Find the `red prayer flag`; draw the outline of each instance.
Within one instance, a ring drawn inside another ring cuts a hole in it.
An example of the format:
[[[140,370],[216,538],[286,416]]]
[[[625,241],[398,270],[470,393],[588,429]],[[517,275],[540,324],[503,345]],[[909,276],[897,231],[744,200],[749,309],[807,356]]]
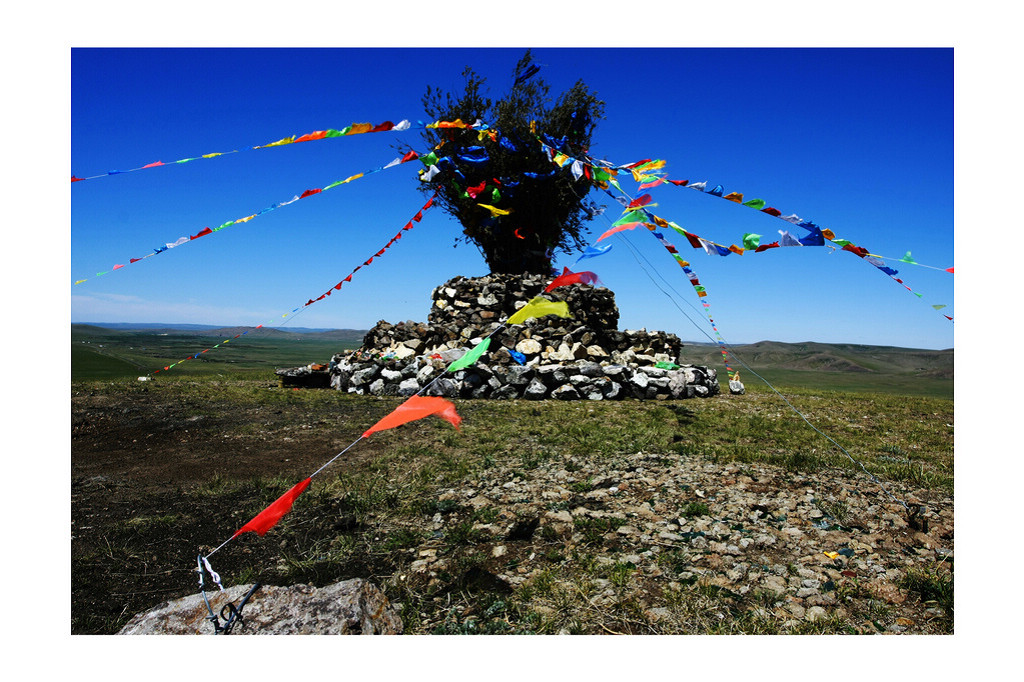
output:
[[[310,189],[308,190],[307,190],[299,197],[300,199],[305,198],[314,194],[319,193],[323,190],[321,189]]]
[[[549,292],[558,287],[581,283],[586,284],[591,284],[598,279],[595,273],[587,271],[576,273],[571,272],[567,267],[563,267],[563,274],[555,278],[545,289],[545,293]]]
[[[846,244],[848,245],[843,246],[843,250],[849,251],[853,253],[858,256],[863,258],[870,253],[865,248],[851,244]]]
[[[479,184],[479,185],[471,187],[467,187],[466,192],[470,197],[475,199],[486,187],[486,179]]]
[[[334,289],[336,289],[340,290],[340,289],[342,286],[343,282],[339,282],[339,283],[335,285]]]
[[[685,236],[693,248],[703,248],[702,244],[697,236],[691,233],[687,232]]]
[[[433,205],[434,198],[433,196],[424,204],[423,209],[425,210],[429,208]]]
[[[158,161],[146,165],[141,168],[145,169],[146,168],[150,168],[164,165],[162,161]]]
[[[294,140],[295,143],[300,142],[316,140],[322,139],[326,137],[327,131],[324,130],[320,131],[315,131],[299,137]]]
[[[423,213],[421,209],[413,218],[412,221],[417,222],[421,221],[423,216]]]
[[[781,246],[778,241],[772,243],[759,245],[755,250],[755,253],[759,253],[772,248],[777,248]]]
[[[462,419],[457,413],[454,404],[443,398],[414,395],[400,405],[391,413],[380,420],[363,434],[364,438],[376,432],[386,430],[432,415],[436,415],[449,422],[458,429]]]
[[[133,263],[138,261],[142,259],[139,258],[131,258],[130,261],[130,263]]]
[[[673,184],[679,186],[685,186],[688,184],[688,180],[677,181],[675,180],[668,180]]]
[[[383,248],[374,255],[378,257],[379,257],[383,255],[385,253],[386,249],[386,248],[387,247]]]
[[[781,216],[781,211],[772,207],[768,207],[761,210],[761,211],[773,216],[777,217]]]
[[[418,158],[418,154],[414,151],[410,151],[402,157],[401,162],[404,163]]]
[[[394,127],[394,123],[390,121],[386,121],[378,125],[373,128],[370,132],[382,132],[391,130]]]
[[[611,228],[601,235],[595,242],[596,243],[618,232],[634,228],[641,224],[641,222],[634,222],[630,223],[625,223]]]
[[[945,271],[950,273],[954,273],[954,267],[950,267],[950,268],[945,269]]]
[[[84,180],[81,178],[79,178],[73,175],[72,174],[71,181],[72,182],[74,182]]]
[[[190,241],[198,238],[212,233],[211,227],[206,227],[196,235],[190,237]]]
[[[289,490],[233,534],[232,539],[245,532],[255,532],[262,537],[291,509],[296,499],[310,484],[312,478],[306,478]]]
[[[344,282],[351,282],[352,276],[350,273],[343,281]]]
[[[122,264],[117,264],[112,267],[112,270],[123,268],[125,266]]]
[[[644,206],[648,204],[653,200],[650,194],[644,194],[630,202],[626,209],[636,208]]]

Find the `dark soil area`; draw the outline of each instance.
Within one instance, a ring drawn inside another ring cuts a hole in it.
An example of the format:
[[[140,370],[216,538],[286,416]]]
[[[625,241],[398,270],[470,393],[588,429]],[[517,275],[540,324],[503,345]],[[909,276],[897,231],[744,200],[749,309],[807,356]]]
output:
[[[269,381],[260,388],[281,399],[269,402],[260,396],[211,402],[207,397],[190,400],[187,392],[130,387],[130,399],[119,390],[110,392],[85,385],[73,390],[71,474],[72,526],[72,633],[114,633],[133,615],[161,602],[197,592],[196,557],[214,548],[284,490],[311,473],[392,408],[388,404],[363,401],[340,410],[330,401],[289,400],[290,394]],[[218,570],[229,576],[274,565],[282,550],[278,543],[248,540],[251,536],[239,538],[243,551],[219,556]],[[379,446],[367,441],[352,456],[361,460],[373,457]],[[333,475],[343,472],[353,460],[343,458],[333,464]],[[349,577],[369,577],[368,567],[354,571],[338,568]],[[296,507],[294,522],[302,521],[303,507]],[[256,579],[273,578],[265,572]],[[323,522],[335,526],[335,518]]]

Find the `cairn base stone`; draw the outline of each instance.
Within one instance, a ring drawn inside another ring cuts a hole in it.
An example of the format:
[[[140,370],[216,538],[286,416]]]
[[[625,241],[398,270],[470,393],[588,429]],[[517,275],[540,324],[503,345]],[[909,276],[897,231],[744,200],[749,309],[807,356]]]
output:
[[[682,344],[676,335],[658,331],[617,329],[619,314],[612,292],[606,288],[576,284],[545,292],[550,276],[494,274],[477,278],[455,277],[433,290],[428,322],[378,322],[365,336],[360,350],[334,355],[329,365],[330,387],[355,394],[412,395],[428,386],[427,395],[464,398],[592,400],[646,399],[678,399],[719,395],[720,390],[715,369],[678,363]],[[551,300],[567,302],[571,319],[550,315],[500,329],[500,323],[540,293]],[[493,333],[489,349],[471,366],[438,379],[450,364]]]

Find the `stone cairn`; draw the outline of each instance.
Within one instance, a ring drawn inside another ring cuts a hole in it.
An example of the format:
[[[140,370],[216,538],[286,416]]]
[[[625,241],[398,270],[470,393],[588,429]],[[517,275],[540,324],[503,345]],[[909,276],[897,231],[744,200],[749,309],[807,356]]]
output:
[[[678,363],[682,344],[676,335],[660,332],[617,330],[619,316],[613,293],[605,288],[579,284],[561,287],[544,295],[554,301],[567,301],[571,319],[551,315],[508,326],[494,335],[489,349],[473,366],[445,375],[445,368],[486,337],[529,300],[542,293],[551,278],[540,275],[492,275],[476,278],[455,277],[432,291],[433,304],[426,323],[409,321],[392,324],[381,320],[365,335],[361,349],[334,355],[329,364],[330,385],[335,389],[357,394],[411,396],[438,379],[424,394],[456,398],[596,400],[637,399],[673,399],[716,396],[720,391],[715,369]],[[516,361],[508,350],[514,350],[527,358],[524,365]]]

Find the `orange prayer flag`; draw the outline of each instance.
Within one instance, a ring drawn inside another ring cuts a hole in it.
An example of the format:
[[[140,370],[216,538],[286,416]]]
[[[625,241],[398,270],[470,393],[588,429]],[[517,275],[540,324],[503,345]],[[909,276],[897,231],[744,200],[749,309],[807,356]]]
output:
[[[443,398],[414,395],[400,405],[391,413],[380,420],[363,434],[364,438],[376,432],[390,429],[435,414],[449,422],[458,429],[462,419],[457,413],[454,404]]]

